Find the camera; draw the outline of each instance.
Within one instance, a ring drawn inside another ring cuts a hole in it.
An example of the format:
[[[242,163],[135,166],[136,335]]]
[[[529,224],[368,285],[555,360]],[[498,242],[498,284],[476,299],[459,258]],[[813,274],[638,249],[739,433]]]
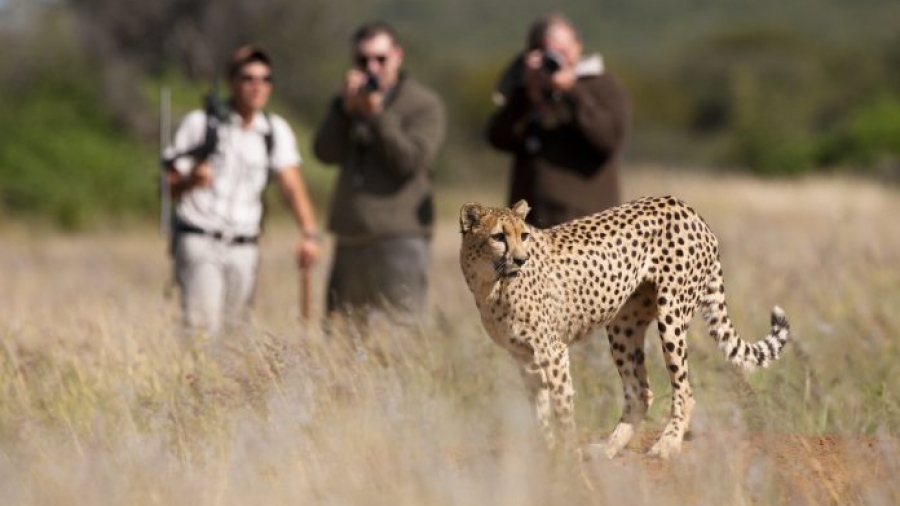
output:
[[[563,66],[564,61],[561,55],[552,51],[547,51],[543,53],[541,61],[541,70],[548,74],[553,74],[560,70]]]
[[[380,83],[379,79],[377,75],[373,73],[366,73],[366,81],[361,89],[365,93],[372,93],[378,91],[380,88]]]

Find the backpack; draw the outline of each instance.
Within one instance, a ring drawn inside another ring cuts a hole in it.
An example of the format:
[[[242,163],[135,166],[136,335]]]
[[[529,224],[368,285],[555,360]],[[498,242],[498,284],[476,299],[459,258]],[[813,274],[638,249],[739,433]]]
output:
[[[176,159],[183,156],[189,156],[199,161],[207,159],[216,149],[218,145],[218,126],[228,118],[229,110],[228,106],[223,102],[215,88],[204,96],[204,111],[207,117],[204,139],[202,143],[184,152],[177,153],[164,161],[164,166],[167,166]],[[273,169],[271,158],[274,147],[274,137],[273,126],[269,112],[263,111],[268,128],[264,136],[267,157],[269,161],[269,172]]]

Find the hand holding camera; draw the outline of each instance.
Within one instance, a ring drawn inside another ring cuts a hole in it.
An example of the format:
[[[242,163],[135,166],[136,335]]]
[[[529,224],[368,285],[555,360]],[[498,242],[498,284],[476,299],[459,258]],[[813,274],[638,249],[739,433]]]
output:
[[[343,93],[343,103],[345,111],[349,114],[359,114],[365,116],[369,116],[380,113],[383,108],[383,96],[378,75],[354,68],[348,71],[345,77]]]
[[[529,96],[534,103],[542,103],[550,97],[571,90],[575,83],[576,76],[573,68],[561,54],[548,50],[532,50],[525,54],[524,60],[525,80]]]

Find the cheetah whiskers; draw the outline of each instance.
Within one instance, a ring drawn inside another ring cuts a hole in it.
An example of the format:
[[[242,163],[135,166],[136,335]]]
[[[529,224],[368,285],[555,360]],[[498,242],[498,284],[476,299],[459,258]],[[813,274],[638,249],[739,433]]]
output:
[[[507,261],[504,257],[496,261],[493,266],[497,279],[502,279],[506,275],[507,265]]]

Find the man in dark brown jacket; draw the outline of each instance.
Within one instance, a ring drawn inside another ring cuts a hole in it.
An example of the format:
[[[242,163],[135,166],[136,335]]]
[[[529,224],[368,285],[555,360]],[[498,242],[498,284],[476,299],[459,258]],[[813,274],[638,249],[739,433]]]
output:
[[[599,54],[583,58],[580,39],[572,24],[560,14],[550,14],[535,21],[529,32],[527,51],[514,60],[501,79],[495,98],[500,107],[489,120],[487,135],[490,144],[497,149],[512,153],[513,161],[509,199],[510,204],[524,197],[532,207],[528,220],[537,226],[548,227],[620,204],[618,167],[631,116],[629,100],[620,82],[605,70]]]
[[[340,91],[315,135],[314,152],[323,163],[340,165],[340,173],[332,200],[329,226],[337,241],[327,294],[327,312],[342,311],[358,313],[385,306],[410,314],[418,314],[425,308],[430,241],[434,216],[430,171],[445,134],[445,114],[443,104],[434,93],[401,72],[403,51],[391,26],[381,21],[362,25],[351,39],[354,65],[346,74]]]

